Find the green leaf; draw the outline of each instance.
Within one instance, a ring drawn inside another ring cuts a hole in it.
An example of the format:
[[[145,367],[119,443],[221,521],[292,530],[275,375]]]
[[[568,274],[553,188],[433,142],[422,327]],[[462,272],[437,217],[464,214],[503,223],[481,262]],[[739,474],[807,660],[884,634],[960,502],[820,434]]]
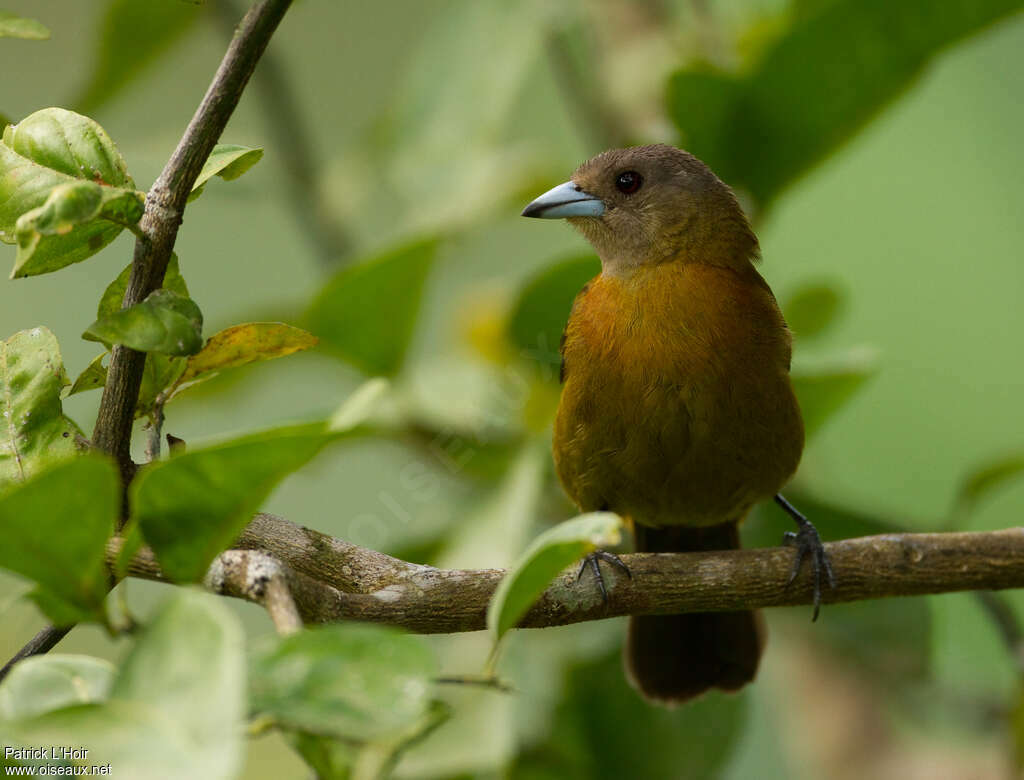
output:
[[[931,0],[837,0],[826,5],[819,13],[800,14],[788,32],[775,43],[750,72],[736,77],[711,72],[703,65],[676,73],[669,82],[668,111],[684,135],[684,146],[707,163],[727,183],[746,189],[763,205],[769,204],[784,188],[845,143],[914,82],[928,64],[942,49],[979,31],[1023,6],[1020,0],[979,0],[942,4],[940,13]]]
[[[217,144],[204,164],[193,186],[188,201],[194,200],[201,195],[208,180],[216,175],[228,181],[237,179],[255,165],[263,157],[263,149],[229,144]]]
[[[11,671],[0,687],[0,720],[32,717],[64,707],[99,702],[106,699],[116,672],[115,668],[109,661],[84,655],[71,655],[52,654],[33,656],[20,661]]]
[[[284,323],[258,322],[233,326],[219,332],[210,338],[199,352],[189,358],[184,371],[175,384],[179,387],[209,378],[221,371],[241,366],[253,362],[283,357],[298,351],[310,349],[318,343],[316,337],[301,329]]]
[[[128,227],[137,224],[144,211],[143,195],[130,190],[102,186],[90,181],[78,180],[59,185],[53,188],[44,204],[23,214],[16,222],[15,229],[18,249],[15,264],[15,269],[27,269],[37,266],[31,261],[46,237],[65,236],[75,228],[87,226],[102,219]]]
[[[47,328],[40,327],[19,332],[0,344],[0,492],[13,483],[22,482],[49,464],[68,458],[77,452],[76,437],[82,433],[76,424],[63,414],[60,396],[62,390],[68,383],[56,338]]]
[[[151,464],[142,470],[132,485],[133,517],[138,519],[144,536],[154,551],[167,578],[179,582],[196,582],[202,579],[214,558],[231,544],[266,498],[282,479],[312,459],[330,438],[321,424],[271,430],[202,449],[192,449],[169,460]]]
[[[50,272],[90,257],[112,241],[124,227],[119,222],[129,221],[137,208],[134,183],[118,150],[104,130],[92,119],[58,108],[48,108],[34,113],[20,122],[5,129],[0,147],[0,240],[19,243],[18,259],[12,271],[12,278]],[[82,218],[87,206],[95,201],[95,190],[88,186],[61,190],[50,205],[46,206],[53,190],[62,185],[79,184],[83,181],[102,186],[99,210],[89,220],[68,222],[66,215]],[[29,228],[40,221],[54,231],[45,233]],[[22,224],[19,232],[19,218],[32,212]],[[43,212],[33,212],[43,206]]]
[[[955,501],[956,511],[965,515],[970,513],[980,501],[993,492],[1011,482],[1024,476],[1024,453],[1015,452],[992,459],[974,468],[962,481],[959,487]]]
[[[62,708],[35,718],[27,718],[5,723],[5,744],[72,746],[89,750],[85,763],[110,764],[116,776],[144,780],[161,780],[172,777],[237,778],[241,760],[244,705],[244,663],[242,630],[233,614],[213,596],[180,590],[153,620],[126,659],[105,703]]]
[[[78,393],[92,390],[100,388],[105,385],[107,374],[107,368],[101,364],[103,360],[110,353],[105,351],[96,356],[74,381],[68,394],[69,397]]]
[[[114,464],[105,459],[90,454],[53,467],[0,497],[0,525],[4,530],[4,542],[0,547],[0,566],[33,580],[45,590],[42,605],[53,604],[48,612],[58,623],[66,625],[70,613],[78,619],[102,617],[104,600],[107,593],[107,576],[105,566],[105,547],[107,539],[113,534],[120,501],[120,484]]]
[[[211,774],[221,776],[237,765],[241,756],[241,723],[245,707],[245,675],[244,636],[238,620],[218,598],[200,592],[181,590],[167,601],[125,660],[111,691],[111,699],[143,703],[156,707],[185,733],[192,750],[202,757],[204,766],[219,767]]]
[[[876,372],[876,358],[871,350],[857,349],[830,361],[828,365],[816,367],[796,365],[792,373],[793,386],[799,402],[804,421],[806,437],[810,438],[817,433],[824,424],[861,390],[864,385]]]
[[[136,418],[148,416],[153,410],[158,396],[166,391],[177,382],[186,366],[186,359],[151,353],[147,355],[139,398],[136,408]],[[101,320],[120,312],[131,271],[130,263],[105,290],[98,306],[97,319]],[[180,270],[178,257],[173,252],[164,275],[163,288],[185,298],[189,297],[189,291]],[[83,372],[82,381],[89,380]],[[105,371],[102,382],[105,383]],[[73,387],[72,392],[77,392]]]
[[[404,752],[421,741],[449,719],[452,713],[451,707],[441,701],[432,701],[424,715],[410,725],[403,728],[386,737],[362,744],[344,740],[321,736],[307,732],[296,732],[290,739],[291,744],[316,773],[317,780],[375,780],[392,776],[392,771]]]
[[[121,310],[124,297],[132,267],[130,262],[121,272],[116,279],[109,284],[102,295],[97,312],[97,319],[103,319]],[[162,287],[183,297],[190,297],[186,283],[180,272],[179,261],[177,254],[173,252],[166,269]]]
[[[358,755],[359,746],[350,742],[301,731],[290,733],[287,740],[310,768],[314,770],[317,780],[351,780],[353,776],[352,770]]]
[[[138,402],[136,406],[136,418],[148,417],[154,410],[158,401],[165,401],[171,388],[175,386],[187,364],[186,358],[176,357],[155,353],[149,353],[146,358]]]
[[[250,704],[256,715],[268,716],[281,726],[308,731],[321,735],[360,741],[380,739],[414,724],[426,714],[430,699],[431,680],[436,673],[436,663],[428,646],[420,639],[387,627],[350,624],[318,627],[267,642],[254,652],[250,669]]]
[[[555,369],[548,374],[557,379],[560,362],[559,344],[575,298],[584,286],[600,272],[600,262],[595,256],[588,254],[570,258],[548,266],[525,284],[512,310],[508,326],[509,339],[527,356]]]
[[[818,337],[833,325],[844,303],[842,291],[835,286],[825,283],[809,283],[801,286],[791,295],[782,307],[788,325],[798,341],[814,338]]]
[[[439,5],[419,34],[402,52],[393,89],[356,143],[346,143],[341,159],[330,161],[327,186],[337,194],[346,224],[368,240],[384,240],[420,231],[459,228],[497,211],[508,215],[510,194],[525,187],[546,169],[539,148],[525,142],[524,133],[508,131],[524,118],[517,115],[524,93],[524,84],[531,84],[524,94],[535,94],[533,79],[551,30],[564,22],[563,3],[525,3],[502,0],[477,0]],[[372,187],[352,186],[353,182],[370,182]]]
[[[422,296],[424,284],[438,247],[438,240],[426,240],[409,244],[338,272],[317,295],[308,313],[309,328],[320,338],[327,349],[371,375],[394,375],[400,370],[411,339]]]
[[[51,34],[49,29],[36,20],[17,16],[9,12],[0,11],[0,37],[9,37],[30,40],[44,40],[49,38]]]
[[[618,515],[606,512],[596,512],[582,515],[562,523],[541,534],[528,548],[510,569],[497,588],[488,609],[487,625],[495,640],[499,641],[509,629],[513,628],[559,573],[572,563],[597,549],[618,544],[621,538],[622,520]]]
[[[95,67],[80,95],[74,102],[82,112],[92,112],[113,98],[142,73],[189,30],[204,11],[196,5],[182,2],[148,2],[140,3],[135,0],[112,0],[108,3],[96,44]]]
[[[648,705],[626,682],[619,652],[574,667],[569,674],[558,707],[545,731],[549,738],[520,754],[508,773],[510,780],[575,777],[608,780],[623,778],[719,778],[746,728],[749,695],[745,692],[734,696],[714,691],[674,709]]]
[[[136,350],[179,356],[195,354],[202,348],[202,315],[198,307],[192,300],[165,289],[157,289],[139,304],[115,312],[94,322],[83,334],[83,338],[108,344],[122,344]]]
[[[117,774],[135,780],[164,780],[169,777],[218,777],[203,771],[205,767],[190,751],[192,747],[182,730],[155,707],[137,702],[110,701],[103,704],[92,704],[60,709],[36,717],[5,723],[5,744],[14,747],[26,747],[44,745],[72,746],[89,750],[89,756],[103,757],[95,763],[117,767]],[[221,775],[225,779],[234,775]]]
[[[391,389],[391,384],[385,379],[377,377],[368,380],[358,387],[338,408],[330,417],[327,424],[330,431],[334,433],[351,432],[370,419],[379,408],[382,402],[387,396]]]

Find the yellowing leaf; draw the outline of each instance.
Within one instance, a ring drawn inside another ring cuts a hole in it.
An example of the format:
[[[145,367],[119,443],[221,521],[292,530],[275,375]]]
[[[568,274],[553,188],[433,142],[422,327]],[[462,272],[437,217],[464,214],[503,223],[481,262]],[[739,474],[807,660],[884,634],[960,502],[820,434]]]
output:
[[[189,358],[184,372],[175,385],[180,388],[187,384],[207,378],[217,372],[254,362],[286,356],[295,352],[312,348],[318,341],[316,337],[304,330],[284,323],[258,322],[233,326],[219,332],[210,338],[199,352]]]

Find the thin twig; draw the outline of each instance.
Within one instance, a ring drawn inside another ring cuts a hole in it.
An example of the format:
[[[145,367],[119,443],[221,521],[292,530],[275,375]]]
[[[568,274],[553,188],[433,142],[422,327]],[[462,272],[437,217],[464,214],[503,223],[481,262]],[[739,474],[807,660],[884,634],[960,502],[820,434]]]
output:
[[[161,397],[158,397],[154,406],[153,412],[151,416],[147,438],[146,456],[148,462],[153,462],[159,458],[161,449],[161,437],[163,424],[165,420],[164,409],[164,403]]]
[[[291,0],[257,0],[242,20],[201,103],[171,157],[146,197],[146,207],[138,228],[130,276],[122,304],[125,309],[136,304],[162,285],[189,193],[202,167],[220,136],[273,33],[291,4]],[[120,469],[123,489],[122,518],[128,518],[128,486],[136,470],[130,451],[132,429],[145,362],[146,354],[115,344],[109,363],[106,381],[92,438],[92,446],[115,457]],[[50,627],[43,630],[4,667],[3,673],[26,655],[45,653],[71,629]]]
[[[58,627],[50,625],[42,629],[11,658],[0,670],[0,681],[2,681],[18,662],[33,655],[45,654],[60,642],[70,631],[72,627]]]
[[[147,194],[145,212],[140,223],[142,235],[136,242],[131,272],[123,301],[124,308],[137,304],[162,285],[189,193],[205,161],[219,138],[271,36],[291,4],[291,0],[257,0],[244,17],[201,103],[167,164]],[[130,454],[131,433],[146,354],[118,345],[113,348],[93,438],[94,445],[117,459],[126,486],[136,470]]]

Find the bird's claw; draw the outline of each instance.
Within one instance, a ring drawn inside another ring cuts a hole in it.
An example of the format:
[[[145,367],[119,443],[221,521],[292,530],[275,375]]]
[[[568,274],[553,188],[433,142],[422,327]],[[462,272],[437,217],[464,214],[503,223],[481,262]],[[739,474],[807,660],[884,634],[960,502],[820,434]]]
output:
[[[810,558],[813,577],[813,609],[812,622],[817,620],[820,610],[823,574],[831,590],[835,590],[836,583],[830,560],[823,543],[816,529],[806,518],[796,519],[799,526],[798,532],[788,532],[784,534],[783,545],[796,547],[796,555],[787,583],[787,587],[794,582],[800,571],[804,560]]]
[[[593,573],[605,604],[608,602],[608,593],[600,567],[600,561],[602,560],[622,570],[628,578],[632,579],[631,571],[617,555],[603,550],[597,550],[583,557],[577,576],[577,582],[582,576],[584,571],[589,567]]]
[[[813,606],[812,623],[818,619],[821,602],[822,578],[823,573],[831,590],[836,590],[836,583],[830,560],[820,536],[811,522],[781,495],[777,494],[774,501],[797,523],[798,532],[785,532],[783,539],[783,545],[796,547],[796,556],[786,586],[791,585],[798,575],[805,558],[810,558],[813,577]]]

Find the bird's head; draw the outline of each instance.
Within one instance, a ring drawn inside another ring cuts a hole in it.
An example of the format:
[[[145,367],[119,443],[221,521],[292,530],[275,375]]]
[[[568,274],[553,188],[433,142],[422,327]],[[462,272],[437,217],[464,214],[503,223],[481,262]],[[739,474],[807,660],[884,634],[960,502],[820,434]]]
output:
[[[688,153],[665,144],[609,150],[581,164],[569,181],[541,195],[524,209],[522,216],[545,218],[566,218],[596,249],[606,274],[628,275],[641,266],[671,261],[708,263],[741,269],[758,257],[758,242],[732,191],[700,160]]]

